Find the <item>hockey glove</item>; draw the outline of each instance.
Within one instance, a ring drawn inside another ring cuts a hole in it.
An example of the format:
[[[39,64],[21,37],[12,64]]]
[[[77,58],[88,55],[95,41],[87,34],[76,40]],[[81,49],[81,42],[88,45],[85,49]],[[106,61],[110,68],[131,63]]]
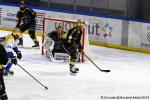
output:
[[[11,57],[11,63],[16,65],[17,63],[17,61],[16,56],[12,56],[14,57]]]
[[[21,51],[17,51],[19,52],[16,52],[18,60],[19,59],[23,58],[22,57]]]

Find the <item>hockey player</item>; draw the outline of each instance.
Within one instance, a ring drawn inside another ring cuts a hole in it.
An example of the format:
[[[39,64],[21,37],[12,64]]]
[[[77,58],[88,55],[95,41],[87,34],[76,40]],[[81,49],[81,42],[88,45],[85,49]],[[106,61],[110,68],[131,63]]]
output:
[[[62,26],[58,26],[55,28],[57,29],[47,34],[47,36],[48,36],[44,45],[44,46],[46,50],[46,54],[49,58],[50,56],[51,61],[53,59],[55,51],[56,52],[64,53],[65,52],[61,45],[62,45],[64,40],[63,37],[63,36],[65,33],[63,30]]]
[[[0,43],[0,100],[8,100],[7,94],[6,94],[5,90],[5,86],[4,82],[2,69],[2,65],[6,65],[8,61],[8,57],[5,49]]]
[[[19,28],[21,32],[22,33],[26,31],[27,29],[29,34],[29,35],[32,40],[33,40],[34,44],[32,47],[39,47],[39,42],[36,37],[35,32],[36,22],[35,17],[36,19],[36,13],[33,9],[29,8],[27,8],[25,3],[26,2],[22,1],[21,0],[20,9],[17,13],[16,18],[17,16],[17,21],[16,28]],[[23,37],[20,37],[19,41],[19,45],[23,46]]]
[[[86,23],[83,21],[79,20],[76,22],[76,26],[72,28],[66,33],[66,38],[65,40],[66,44],[65,42],[65,47],[67,50],[68,52],[69,50],[69,55],[71,56],[69,66],[70,64],[70,70],[71,74],[76,74],[79,70],[76,66],[75,68],[75,64],[79,56],[78,55],[78,51],[80,52],[82,51],[81,42],[82,31],[83,25]]]
[[[63,30],[62,26],[58,26],[57,28],[56,26],[56,30],[51,32],[50,34],[49,32],[47,36],[52,38],[52,40],[53,40],[55,45],[54,46],[53,51],[52,49],[53,56],[55,52],[64,52],[63,47],[62,49],[61,45],[64,40],[63,41],[63,36],[65,33]]]
[[[14,72],[10,70],[10,69],[13,63],[14,64],[16,65],[17,63],[17,58],[20,59],[22,58],[22,56],[21,52],[18,48],[18,45],[19,41],[18,40],[20,35],[20,31],[18,30],[16,30],[14,31],[10,34],[4,37],[1,37],[1,42],[0,42],[5,48],[7,52],[8,57],[10,60],[5,69],[5,66],[3,69],[3,73],[4,75],[11,74],[12,74],[13,76]],[[14,51],[16,53],[17,57],[16,59],[16,55],[15,57],[13,53]]]

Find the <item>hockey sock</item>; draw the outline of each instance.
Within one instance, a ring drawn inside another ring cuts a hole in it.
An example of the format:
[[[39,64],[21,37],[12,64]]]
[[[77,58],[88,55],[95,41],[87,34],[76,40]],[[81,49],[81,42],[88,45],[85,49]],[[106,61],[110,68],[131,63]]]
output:
[[[6,68],[6,70],[10,70],[11,66],[12,68],[12,63],[9,63]]]

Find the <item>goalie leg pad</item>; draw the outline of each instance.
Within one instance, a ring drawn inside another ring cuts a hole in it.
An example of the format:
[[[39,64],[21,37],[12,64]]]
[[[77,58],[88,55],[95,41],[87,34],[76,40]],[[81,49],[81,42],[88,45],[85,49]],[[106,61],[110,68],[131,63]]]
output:
[[[55,58],[53,56],[52,52],[48,50],[46,50],[46,56],[51,60],[49,61],[60,63],[65,62],[61,60],[55,60]]]
[[[53,40],[49,37],[48,36],[45,40],[44,47],[47,51],[48,50],[52,51],[54,47],[55,44]]]

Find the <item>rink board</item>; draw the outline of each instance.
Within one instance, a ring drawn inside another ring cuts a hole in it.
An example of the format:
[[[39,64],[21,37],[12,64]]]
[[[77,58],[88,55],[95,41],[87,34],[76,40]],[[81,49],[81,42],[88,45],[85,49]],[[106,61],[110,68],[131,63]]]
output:
[[[149,53],[150,51],[150,23],[140,22],[129,20],[120,19],[107,17],[86,15],[77,14],[66,12],[51,11],[46,9],[40,9],[34,8],[34,9],[37,13],[36,23],[37,22],[36,28],[38,33],[40,33],[42,28],[42,19],[45,17],[52,18],[56,18],[66,20],[76,21],[78,19],[82,19],[86,21],[88,30],[89,38],[91,44],[100,45],[110,47],[123,49],[136,51]],[[12,29],[15,27],[16,23],[16,13],[19,9],[19,7],[15,6],[0,5],[0,14],[1,16],[0,21],[0,25],[1,29]],[[55,23],[53,24],[50,25],[53,26],[55,28],[57,23]],[[48,33],[49,31],[45,32]]]

